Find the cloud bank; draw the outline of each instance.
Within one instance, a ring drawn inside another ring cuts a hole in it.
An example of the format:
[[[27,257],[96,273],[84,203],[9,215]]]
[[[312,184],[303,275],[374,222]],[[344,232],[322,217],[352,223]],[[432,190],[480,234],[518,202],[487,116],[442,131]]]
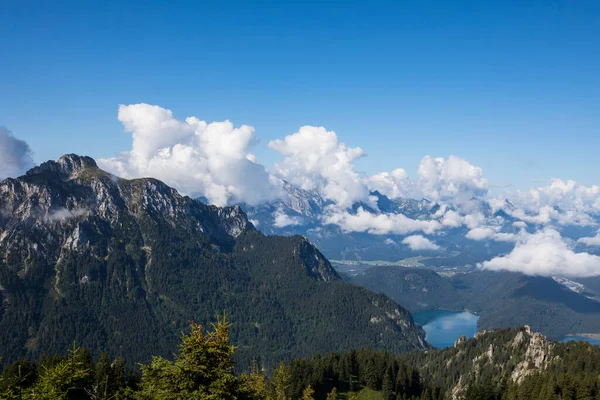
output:
[[[572,180],[552,179],[546,185],[523,191],[512,191],[493,196],[481,168],[451,154],[446,158],[426,156],[420,161],[415,178],[409,177],[404,167],[367,176],[356,169],[355,162],[367,154],[361,148],[348,146],[334,132],[323,127],[303,126],[294,133],[268,143],[268,147],[281,155],[283,159],[270,169],[259,163],[252,151],[257,142],[254,128],[247,125],[234,125],[231,121],[207,122],[195,117],[177,119],[169,109],[143,103],[119,106],[118,119],[132,139],[131,148],[111,158],[102,158],[97,161],[102,168],[125,178],[156,177],[191,197],[204,196],[211,203],[218,205],[241,203],[256,205],[285,197],[284,182],[319,193],[329,204],[320,219],[322,225],[333,224],[345,232],[366,232],[379,235],[397,235],[402,237],[384,240],[386,244],[395,245],[396,240],[416,251],[444,250],[423,235],[445,235],[447,230],[459,230],[468,240],[483,241],[515,242],[512,252],[479,264],[480,268],[510,270],[536,275],[590,276],[600,274],[599,257],[585,252],[575,252],[572,248],[600,247],[600,231],[594,236],[564,239],[560,232],[565,226],[578,226],[586,232],[600,223],[600,185],[584,186]],[[19,176],[35,165],[27,142],[17,139],[7,129],[0,129],[0,179]],[[419,207],[414,218],[393,212],[382,212],[371,193],[376,190],[392,199],[429,199],[409,207]],[[274,227],[300,226],[304,220],[277,209],[273,214]],[[59,212],[49,219],[60,220],[74,215]]]
[[[524,273],[528,275],[537,275],[548,276],[559,275],[571,277],[583,277],[600,275],[600,257],[583,252],[577,253],[572,250],[556,229],[546,228],[538,232],[526,236],[516,243],[515,248],[507,255],[494,258],[478,265],[480,268],[490,270],[503,270]]]
[[[256,142],[253,127],[247,125],[235,126],[229,121],[207,123],[193,116],[182,120],[175,118],[170,110],[147,104],[119,106],[118,118],[132,137],[132,148],[116,157],[98,160],[101,166],[118,175],[126,177],[154,176],[192,197],[205,196],[209,202],[219,205],[242,203],[253,205],[284,197],[283,185],[285,181],[306,190],[316,191],[330,203],[320,223],[336,225],[344,232],[365,232],[381,235],[410,235],[401,242],[414,250],[439,250],[439,246],[420,234],[439,235],[443,230],[466,228],[465,238],[475,241],[515,242],[515,248],[511,253],[482,263],[481,268],[518,270],[525,273],[541,275],[556,274],[579,276],[599,273],[596,268],[597,257],[586,253],[574,253],[555,226],[596,226],[600,208],[600,185],[586,187],[571,180],[552,179],[548,185],[524,191],[514,191],[495,197],[490,194],[488,181],[481,168],[451,154],[446,158],[426,156],[419,163],[416,177],[411,179],[402,167],[368,176],[356,170],[355,161],[367,155],[360,147],[352,147],[342,142],[336,133],[323,127],[303,126],[296,132],[268,143],[268,147],[284,157],[270,171],[257,161],[251,150]],[[437,208],[434,215],[424,219],[414,219],[402,214],[380,212],[371,192],[376,190],[392,199],[404,198],[427,199]],[[273,225],[278,228],[302,224],[299,217],[286,215],[281,209],[273,213]],[[599,235],[579,239],[579,243],[586,246],[600,245]],[[504,217],[491,213],[503,212]],[[505,218],[511,218],[507,228]]]
[[[389,234],[404,235],[409,233],[421,231],[427,234],[434,233],[442,228],[442,224],[435,220],[426,220],[412,219],[402,214],[374,214],[367,211],[360,206],[355,214],[347,211],[334,210],[323,218],[323,224],[331,224],[338,225],[344,232],[366,232],[374,234]]]

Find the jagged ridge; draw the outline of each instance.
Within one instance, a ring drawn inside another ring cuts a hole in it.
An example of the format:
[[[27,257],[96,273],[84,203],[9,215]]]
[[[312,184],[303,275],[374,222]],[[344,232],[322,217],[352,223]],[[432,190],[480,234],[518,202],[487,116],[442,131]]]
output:
[[[205,322],[227,309],[234,323],[233,339],[240,344],[239,359],[243,365],[259,355],[267,363],[300,355],[370,345],[396,351],[424,347],[423,332],[415,326],[409,313],[387,298],[344,283],[322,254],[304,237],[267,237],[256,231],[240,207],[208,206],[180,194],[160,181],[151,178],[126,180],[102,171],[91,158],[67,154],[56,161],[45,162],[18,179],[7,179],[0,184],[0,292],[4,306],[0,309],[0,330],[11,333],[0,338],[0,348],[6,361],[22,355],[38,356],[44,352],[61,353],[76,340],[95,351],[105,347],[113,355],[124,354],[130,359],[145,360],[152,354],[170,355],[174,351],[180,330],[185,328],[190,320]]]

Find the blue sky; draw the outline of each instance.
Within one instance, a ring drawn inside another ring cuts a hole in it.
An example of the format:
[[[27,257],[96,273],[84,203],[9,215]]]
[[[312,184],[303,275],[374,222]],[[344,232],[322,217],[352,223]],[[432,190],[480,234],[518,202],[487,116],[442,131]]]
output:
[[[131,147],[131,139],[117,119],[117,105],[143,102],[171,109],[179,119],[193,115],[207,121],[231,120],[237,125],[252,124],[260,141],[255,152],[267,167],[279,159],[278,154],[266,148],[267,141],[294,133],[303,125],[322,125],[335,132],[350,146],[360,146],[370,155],[356,165],[368,174],[403,167],[412,175],[422,157],[456,155],[482,167],[491,184],[527,187],[538,180],[554,177],[573,179],[584,184],[599,183],[600,105],[600,1],[453,1],[367,2],[348,1],[194,2],[4,1],[0,5],[0,123],[30,145],[38,162],[70,152],[106,158]]]

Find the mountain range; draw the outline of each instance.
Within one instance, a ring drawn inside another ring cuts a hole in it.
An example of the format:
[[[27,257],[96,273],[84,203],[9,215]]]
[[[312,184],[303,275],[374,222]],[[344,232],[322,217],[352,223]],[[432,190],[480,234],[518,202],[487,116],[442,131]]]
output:
[[[126,180],[101,170],[93,159],[70,154],[42,164],[16,179],[9,178],[0,183],[0,329],[0,347],[4,363],[25,356],[37,358],[44,354],[62,353],[76,341],[96,354],[101,351],[139,361],[147,361],[151,355],[169,356],[175,351],[180,333],[193,321],[207,323],[225,311],[233,324],[232,338],[238,347],[237,360],[240,366],[247,366],[254,358],[264,365],[272,365],[280,360],[322,352],[368,346],[395,351],[403,351],[427,347],[422,329],[414,324],[409,312],[387,297],[344,282],[317,248],[302,236],[267,236],[256,230],[239,206],[218,208],[184,196],[160,181],[150,178]]]
[[[508,236],[518,234],[521,228],[532,234],[543,226],[535,222],[535,218],[517,217],[515,208],[508,198],[501,207],[493,206],[484,198],[474,198],[459,207],[452,204],[443,204],[426,199],[396,198],[392,199],[377,191],[372,191],[369,196],[373,201],[369,204],[358,202],[346,211],[352,216],[364,211],[373,216],[388,217],[401,216],[416,221],[436,221],[443,225],[439,231],[427,234],[417,229],[406,233],[382,232],[370,228],[360,229],[349,229],[327,219],[335,205],[316,190],[305,190],[286,182],[284,186],[285,195],[279,199],[256,205],[240,204],[254,225],[264,233],[278,235],[303,235],[313,243],[331,260],[379,261],[394,262],[419,257],[419,264],[426,267],[475,265],[511,251],[514,246],[514,239],[493,240],[489,237],[478,238],[468,236],[470,229],[477,226],[493,226],[497,234]],[[573,240],[585,236],[594,236],[596,227],[590,225],[582,226],[574,223],[554,228],[560,229],[562,236]],[[450,210],[456,216],[468,213],[482,220],[470,227],[463,223],[453,223],[444,217]],[[436,246],[421,248],[412,246],[403,241],[410,235],[422,235]],[[566,212],[555,207],[552,211],[568,220]],[[600,216],[592,216],[599,225]],[[594,249],[585,249],[593,253]]]

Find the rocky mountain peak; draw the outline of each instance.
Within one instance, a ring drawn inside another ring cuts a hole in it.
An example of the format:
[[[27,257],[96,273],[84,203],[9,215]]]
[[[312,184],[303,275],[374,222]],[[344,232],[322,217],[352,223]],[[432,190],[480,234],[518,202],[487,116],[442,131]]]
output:
[[[452,399],[464,399],[470,386],[478,384],[484,376],[497,376],[520,384],[526,377],[546,369],[554,362],[558,360],[557,356],[553,354],[554,343],[541,334],[534,332],[529,326],[517,327],[519,328],[502,329],[491,331],[487,330],[479,331],[474,338],[468,339],[464,336],[456,340],[453,347],[440,350],[426,354],[421,362],[424,367],[439,362],[439,355],[443,354],[446,360],[445,368],[458,371],[455,377],[449,394]],[[510,360],[509,364],[501,360]]]
[[[86,156],[81,156],[74,154],[67,154],[62,156],[57,160],[57,164],[61,166],[65,171],[78,171],[89,167],[96,168],[98,167],[96,161],[90,157]]]
[[[421,329],[414,325],[409,313],[387,298],[343,282],[323,255],[306,239],[299,237],[273,237],[257,232],[240,206],[224,207],[204,204],[181,194],[161,181],[151,178],[121,179],[101,170],[91,158],[67,154],[58,160],[44,163],[24,176],[0,181],[0,332],[13,331],[10,336],[0,334],[0,347],[3,359],[12,361],[24,356],[38,357],[45,352],[62,352],[75,341],[96,349],[99,343],[110,343],[112,354],[128,354],[135,359],[147,359],[159,347],[162,355],[172,354],[179,331],[190,320],[205,321],[224,310],[232,311],[240,341],[248,344],[240,354],[245,364],[259,355],[268,363],[281,357],[280,348],[294,349],[289,355],[305,355],[339,349],[338,345],[356,348],[372,345],[396,351],[426,347]],[[272,345],[272,331],[268,326],[275,326],[285,341]],[[370,317],[377,317],[378,324],[367,324]],[[328,341],[311,340],[327,334]],[[94,332],[83,336],[77,332]]]
[[[101,237],[122,231],[126,225],[144,236],[150,224],[165,224],[187,232],[190,237],[207,236],[214,245],[223,249],[230,248],[232,240],[246,230],[255,230],[240,207],[223,207],[207,206],[180,194],[159,180],[147,178],[129,180],[118,178],[100,169],[92,158],[68,153],[55,161],[48,161],[28,171],[26,175],[16,179],[8,179],[0,184],[0,209],[5,211],[0,216],[0,250],[8,250],[3,245],[11,247],[14,251],[40,254],[53,260],[61,257],[61,250],[100,245],[104,251],[108,251]],[[35,231],[35,235],[23,235],[22,230]],[[13,236],[21,238],[3,243],[5,239]]]
[[[41,164],[37,167],[33,168],[27,172],[29,176],[46,172],[57,173],[64,178],[72,178],[87,169],[98,169],[97,163],[93,158],[86,156],[81,156],[74,154],[65,154],[56,161],[48,161]]]

